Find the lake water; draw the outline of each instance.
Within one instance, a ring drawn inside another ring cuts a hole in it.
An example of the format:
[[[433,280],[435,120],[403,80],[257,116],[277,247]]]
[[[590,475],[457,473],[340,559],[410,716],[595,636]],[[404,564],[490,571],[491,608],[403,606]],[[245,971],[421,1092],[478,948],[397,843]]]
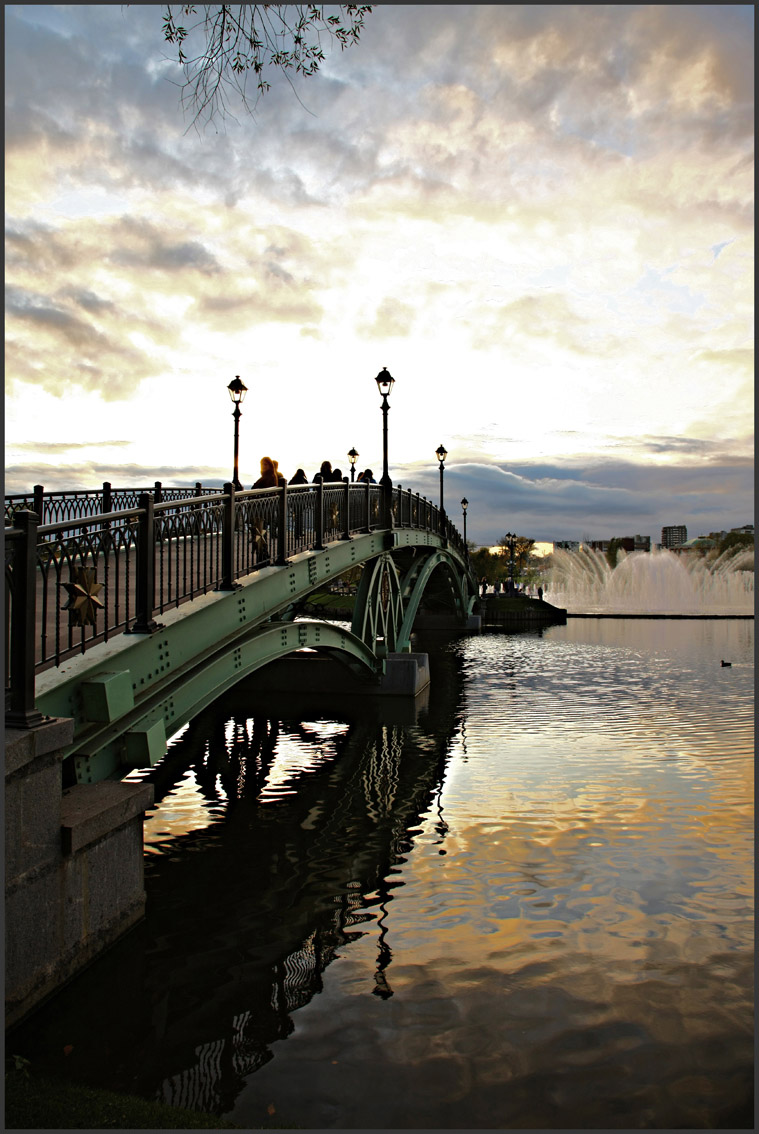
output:
[[[245,1127],[292,1124],[311,1129],[753,1128],[753,621],[574,620],[541,632],[419,638],[415,646],[430,653],[433,685],[414,713],[407,704],[295,696],[257,698],[253,679],[237,687],[180,734],[154,775],[159,802],[146,821],[148,914],[144,923],[14,1033],[12,1048],[44,1070],[213,1112]]]

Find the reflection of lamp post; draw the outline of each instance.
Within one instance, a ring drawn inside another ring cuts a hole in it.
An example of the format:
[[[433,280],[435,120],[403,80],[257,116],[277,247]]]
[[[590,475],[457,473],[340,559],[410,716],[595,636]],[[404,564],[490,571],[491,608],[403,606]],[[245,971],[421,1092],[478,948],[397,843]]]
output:
[[[509,566],[509,571],[510,593],[513,593],[514,587],[514,554],[516,537],[516,533],[507,532],[505,535],[506,543],[510,555]]]
[[[383,472],[380,483],[383,489],[383,527],[390,527],[392,514],[391,509],[391,498],[392,482],[389,475],[388,466],[388,437],[387,416],[389,409],[388,398],[395,381],[386,368],[383,368],[376,377],[377,386],[383,398],[381,409],[383,416]]]
[[[351,483],[353,483],[355,479],[355,464],[359,454],[353,446],[347,453],[350,463]]]
[[[462,498],[461,503],[463,518],[464,541],[465,549],[465,557],[468,562],[469,556],[467,538],[467,515],[468,501],[466,498]]]
[[[392,898],[385,878],[381,878],[378,885],[377,890],[381,900],[379,904],[383,915],[376,921],[380,930],[378,942],[378,955],[374,978],[375,986],[372,990],[373,994],[378,996],[384,1000],[392,997],[394,993],[388,982],[385,971],[389,967],[393,956],[392,951],[386,940],[388,930],[385,921],[388,915],[387,904]]]
[[[239,480],[238,465],[239,443],[239,420],[241,416],[241,411],[240,406],[244,398],[248,388],[243,384],[238,375],[227,387],[235,407],[233,413],[235,422],[234,431],[234,463],[233,482],[235,490],[238,491],[242,489],[242,485]]]

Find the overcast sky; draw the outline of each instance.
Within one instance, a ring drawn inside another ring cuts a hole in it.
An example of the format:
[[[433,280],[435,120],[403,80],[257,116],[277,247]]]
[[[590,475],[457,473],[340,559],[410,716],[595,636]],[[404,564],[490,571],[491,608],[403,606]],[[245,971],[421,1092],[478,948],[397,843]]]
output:
[[[332,50],[319,74],[292,87],[275,73],[256,114],[195,132],[178,104],[180,71],[166,56],[159,5],[6,6],[6,492],[84,487],[224,482],[232,475],[233,418],[226,386],[238,373],[249,389],[241,419],[240,473],[247,488],[266,453],[290,476],[301,465],[311,478],[324,458],[346,470],[348,448],[380,474],[382,423],[375,374],[386,365],[396,379],[389,417],[391,478],[437,501],[437,445],[447,446],[446,504],[453,515],[462,496],[469,498],[468,535],[488,544],[510,529],[542,541],[647,534],[658,542],[662,525],[686,523],[689,537],[753,520],[753,7],[724,5],[376,5],[357,47]]]

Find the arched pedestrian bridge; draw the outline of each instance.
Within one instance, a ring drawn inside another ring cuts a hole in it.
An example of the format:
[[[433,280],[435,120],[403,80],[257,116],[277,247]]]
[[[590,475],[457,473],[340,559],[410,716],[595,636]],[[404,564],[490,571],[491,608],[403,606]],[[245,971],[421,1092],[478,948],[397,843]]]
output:
[[[238,492],[228,483],[222,492],[207,490],[114,490],[43,495],[6,499],[6,609],[10,614],[6,699],[6,725],[33,729],[44,717],[73,719],[74,737],[64,754],[64,785],[122,778],[131,768],[152,765],[164,755],[167,738],[241,678],[283,656],[308,647],[344,662],[373,692],[414,692],[423,679],[410,642],[416,616],[431,593],[459,625],[471,624],[477,589],[461,535],[440,510],[412,491],[369,484],[352,485],[346,482]],[[361,567],[351,628],[298,614],[308,596],[356,567]]]

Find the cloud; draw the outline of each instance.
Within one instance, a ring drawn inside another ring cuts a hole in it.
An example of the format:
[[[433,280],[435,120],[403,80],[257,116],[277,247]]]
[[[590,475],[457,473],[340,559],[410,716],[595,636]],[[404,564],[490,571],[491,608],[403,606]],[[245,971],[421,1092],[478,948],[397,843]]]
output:
[[[47,492],[75,490],[97,490],[107,481],[117,487],[145,487],[149,492],[157,480],[167,487],[193,487],[198,480],[206,487],[222,487],[229,478],[229,471],[201,466],[190,465],[181,467],[127,463],[119,465],[90,462],[78,462],[68,463],[65,469],[45,462],[40,462],[33,465],[13,464],[6,469],[6,494],[27,493],[33,484],[41,483]]]
[[[7,9],[7,369],[10,421],[40,388],[60,398],[60,423],[76,445],[96,408],[104,436],[122,436],[126,411],[180,384],[189,395],[176,411],[177,438],[197,450],[193,397],[205,393],[211,375],[253,368],[265,377],[256,393],[257,419],[271,436],[289,410],[278,451],[306,462],[316,414],[363,449],[352,374],[372,374],[386,362],[399,379],[392,435],[409,462],[429,442],[418,435],[421,422],[436,442],[458,435],[451,484],[475,461],[487,467],[478,521],[505,528],[496,493],[506,489],[520,516],[571,537],[578,524],[614,525],[614,516],[668,521],[670,510],[698,516],[699,503],[746,511],[745,466],[751,455],[753,288],[753,106],[752,15],[741,6],[645,5],[379,5],[368,19],[358,48],[331,54],[317,78],[294,81],[304,110],[286,82],[275,84],[252,120],[242,115],[222,132],[188,133],[178,103],[180,70],[164,56],[159,9],[149,6],[20,6]],[[202,457],[209,469],[222,459],[223,448]],[[192,461],[177,439],[177,466]],[[133,468],[152,472],[144,449]],[[316,384],[331,395],[312,406]]]
[[[125,440],[99,440],[91,441],[86,440],[82,441],[62,442],[46,442],[44,447],[47,453],[65,453],[74,451],[78,449],[125,447],[131,446],[132,442]],[[39,450],[39,442],[15,442],[14,449],[22,451],[30,450],[35,452]]]
[[[682,522],[697,535],[702,531],[727,529],[750,521],[753,514],[753,473],[750,461],[731,463],[725,458],[722,464],[705,469],[697,465],[668,468],[645,466],[623,461],[597,461],[592,465],[567,467],[562,463],[521,463],[507,470],[490,463],[451,462],[445,466],[445,507],[456,523],[460,513],[460,499],[465,496],[469,501],[467,521],[469,537],[482,544],[491,543],[507,530],[516,530],[537,540],[579,539],[586,532],[599,539],[646,533],[658,543],[662,525]],[[416,464],[399,469],[395,479],[437,502],[439,494],[439,481],[436,470]]]
[[[134,219],[126,215],[110,229],[109,237],[116,246],[106,255],[110,262],[119,267],[141,270],[154,270],[169,273],[184,273],[197,271],[207,275],[212,275],[219,271],[218,261],[199,240],[173,239],[155,225],[144,218]]]
[[[377,309],[373,322],[362,324],[361,333],[371,338],[404,337],[411,333],[415,317],[415,313],[413,307],[392,297],[387,297],[382,300]]]

